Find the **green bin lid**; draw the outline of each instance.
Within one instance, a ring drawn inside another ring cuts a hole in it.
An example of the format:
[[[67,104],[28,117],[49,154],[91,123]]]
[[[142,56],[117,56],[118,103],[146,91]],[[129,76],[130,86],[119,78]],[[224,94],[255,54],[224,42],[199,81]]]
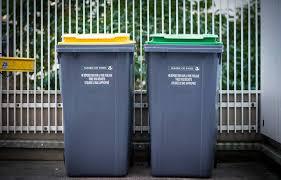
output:
[[[204,45],[222,45],[222,42],[217,41],[218,37],[217,35],[209,34],[154,34],[150,36],[152,38],[151,41],[147,41],[146,44],[165,45],[165,44],[170,45],[199,45],[197,46]]]

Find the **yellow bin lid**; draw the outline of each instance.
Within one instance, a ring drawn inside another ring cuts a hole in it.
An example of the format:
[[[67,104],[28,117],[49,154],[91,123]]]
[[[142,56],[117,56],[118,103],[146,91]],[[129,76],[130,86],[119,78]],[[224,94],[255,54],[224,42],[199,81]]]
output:
[[[60,45],[115,45],[128,44],[132,44],[136,42],[130,40],[130,35],[128,34],[123,33],[120,33],[116,34],[66,34],[62,36],[62,42],[57,43]]]

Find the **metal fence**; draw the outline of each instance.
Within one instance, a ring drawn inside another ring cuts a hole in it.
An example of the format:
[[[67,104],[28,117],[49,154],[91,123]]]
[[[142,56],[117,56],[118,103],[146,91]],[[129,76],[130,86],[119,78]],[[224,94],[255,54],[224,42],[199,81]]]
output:
[[[149,132],[149,123],[146,92],[146,67],[143,49],[143,43],[149,39],[149,35],[155,33],[179,34],[192,33],[210,33],[219,35],[219,40],[223,41],[225,48],[222,60],[220,87],[219,113],[218,128],[219,132],[258,132],[259,116],[259,86],[260,72],[259,49],[260,45],[259,36],[260,32],[259,25],[259,0],[253,0],[78,0],[1,0],[0,5],[0,50],[4,56],[34,57],[36,60],[35,73],[15,73],[11,74],[5,73],[1,74],[0,83],[0,133],[19,132],[48,132],[63,132],[63,119],[59,80],[59,66],[56,56],[56,50],[55,46],[61,39],[61,35],[65,33],[130,33],[132,38],[136,41],[135,65],[134,126],[134,132]]]

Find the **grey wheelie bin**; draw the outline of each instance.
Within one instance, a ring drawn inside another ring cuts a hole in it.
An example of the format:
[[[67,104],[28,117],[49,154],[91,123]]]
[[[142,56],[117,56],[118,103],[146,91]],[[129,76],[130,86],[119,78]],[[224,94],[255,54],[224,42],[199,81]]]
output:
[[[218,37],[214,35],[151,35],[152,40],[147,42],[145,46],[145,54],[148,65],[148,89],[151,133],[151,161],[152,175],[157,176],[178,176],[201,177],[210,177],[214,163],[215,148],[217,131],[218,87],[220,57],[223,50],[223,45],[215,39]]]
[[[57,49],[60,66],[63,107],[64,123],[64,149],[65,165],[66,171],[69,176],[123,176],[127,174],[129,157],[128,156],[130,145],[131,113],[132,105],[131,101],[132,93],[132,86],[134,42],[130,41],[128,34],[105,34],[101,35],[67,35],[63,36],[63,41],[58,44]]]

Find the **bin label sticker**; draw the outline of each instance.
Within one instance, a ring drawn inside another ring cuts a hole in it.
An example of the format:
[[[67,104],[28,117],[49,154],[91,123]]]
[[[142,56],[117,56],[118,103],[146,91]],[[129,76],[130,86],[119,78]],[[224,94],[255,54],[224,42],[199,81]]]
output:
[[[200,82],[201,76],[201,67],[198,65],[184,66],[180,66],[176,65],[174,66],[168,66],[168,80],[171,86],[198,86]]]
[[[106,86],[110,85],[113,77],[113,66],[111,65],[107,65],[109,66],[82,66],[82,70],[81,77],[83,81],[83,84],[89,86]]]

